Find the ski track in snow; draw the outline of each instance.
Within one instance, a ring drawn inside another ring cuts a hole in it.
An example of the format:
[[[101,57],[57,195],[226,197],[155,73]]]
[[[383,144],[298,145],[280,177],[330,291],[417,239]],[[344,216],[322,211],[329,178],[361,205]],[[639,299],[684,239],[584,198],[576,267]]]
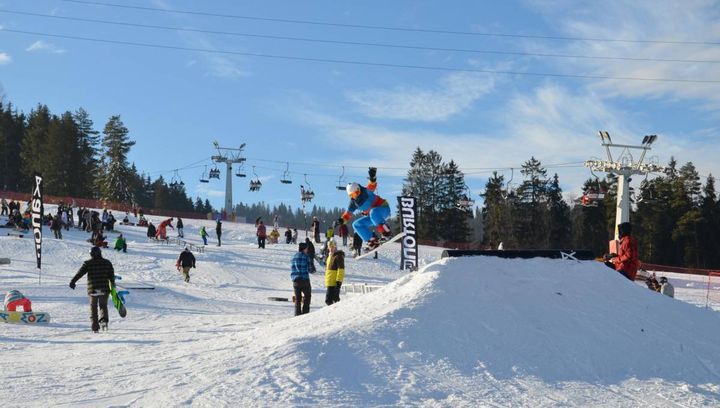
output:
[[[126,285],[138,282],[154,285],[155,290],[130,290],[127,318],[121,320],[110,303],[110,332],[94,334],[89,330],[85,277],[73,292],[66,286],[83,261],[89,258],[88,234],[77,230],[63,231],[64,240],[55,240],[44,227],[42,285],[38,285],[32,239],[0,235],[0,257],[12,257],[12,264],[0,266],[0,293],[17,288],[32,300],[34,309],[51,313],[52,323],[44,326],[0,325],[0,363],[11,386],[2,389],[0,398],[11,406],[210,406],[414,406],[439,407],[592,406],[597,407],[720,406],[720,318],[717,311],[704,309],[705,285],[697,278],[670,274],[678,299],[669,299],[624,280],[598,263],[532,259],[527,261],[475,258],[439,259],[441,248],[421,247],[421,272],[400,272],[398,246],[381,247],[379,260],[347,258],[345,285],[364,282],[384,287],[369,294],[344,294],[339,305],[324,306],[324,269],[311,276],[313,288],[311,314],[294,318],[292,303],[267,301],[268,296],[293,297],[288,267],[296,246],[280,244],[257,249],[253,225],[224,223],[223,247],[215,246],[213,221],[185,220],[185,240],[200,245],[199,228],[204,225],[210,234],[205,253],[195,253],[198,268],[191,270],[191,284],[186,284],[174,266],[182,247],[146,239],[145,228],[117,226],[128,240],[128,254],[102,250]],[[149,217],[156,225],[164,218]],[[108,234],[111,247],[116,234]]]

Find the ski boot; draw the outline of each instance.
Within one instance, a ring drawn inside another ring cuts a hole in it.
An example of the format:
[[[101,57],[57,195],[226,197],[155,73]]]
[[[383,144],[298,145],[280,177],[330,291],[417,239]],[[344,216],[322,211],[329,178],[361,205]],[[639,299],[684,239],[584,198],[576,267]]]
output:
[[[380,243],[376,236],[371,238],[371,239],[367,241],[366,245],[366,251],[370,251],[380,246]]]
[[[387,224],[382,224],[378,226],[378,230],[381,234],[381,241],[385,241],[393,237],[391,230]]]
[[[106,323],[101,323],[100,326],[100,330],[104,332],[108,330],[108,324]]]

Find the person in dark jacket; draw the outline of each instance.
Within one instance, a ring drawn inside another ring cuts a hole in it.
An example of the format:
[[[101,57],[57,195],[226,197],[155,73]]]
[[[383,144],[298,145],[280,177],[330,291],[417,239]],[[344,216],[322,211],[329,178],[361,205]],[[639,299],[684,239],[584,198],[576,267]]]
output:
[[[356,231],[353,236],[352,248],[354,257],[360,256],[362,248],[362,243],[363,243],[362,239]]]
[[[147,232],[147,237],[153,239],[154,239],[157,231],[156,232],[156,228],[151,222],[148,223]]]
[[[185,282],[188,283],[190,279],[189,272],[191,268],[195,268],[196,266],[195,264],[196,260],[190,249],[186,247],[180,254],[177,260],[176,265],[177,270],[180,271],[182,267],[182,272]]]
[[[218,243],[217,246],[221,246],[222,225],[222,224],[219,218],[216,224],[216,231]]]
[[[179,217],[178,216],[176,226],[178,237],[183,238],[184,238],[184,234],[183,229],[184,225],[182,219]]]
[[[314,263],[315,259],[315,249],[314,245],[310,239],[309,237],[306,237],[305,243],[307,247],[307,254],[309,258],[310,262],[309,269],[309,273],[314,273],[316,272],[316,268]]]
[[[288,226],[287,229],[284,234],[286,242],[286,244],[291,244],[292,240],[292,230]]]
[[[307,256],[308,248],[306,243],[300,243],[298,247],[298,251],[293,257],[291,261],[291,279],[293,283],[295,311],[295,316],[303,314],[309,313],[311,298],[311,286],[309,274],[309,266],[312,260]]]
[[[114,269],[112,263],[108,260],[103,258],[99,247],[92,247],[90,251],[91,259],[85,261],[78,271],[69,283],[69,287],[74,290],[76,286],[77,281],[87,274],[87,292],[89,296],[91,327],[92,331],[97,333],[101,327],[106,331],[109,320],[107,304],[110,291],[110,282],[114,285],[115,281]],[[100,313],[98,319],[98,309],[99,307]]]

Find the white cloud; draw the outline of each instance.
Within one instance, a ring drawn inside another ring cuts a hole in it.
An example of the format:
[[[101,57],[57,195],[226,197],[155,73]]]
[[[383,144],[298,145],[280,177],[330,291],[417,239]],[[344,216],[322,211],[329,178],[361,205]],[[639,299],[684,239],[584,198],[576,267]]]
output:
[[[4,52],[0,52],[0,65],[6,65],[13,61],[12,60],[12,59],[9,54],[8,54]]]
[[[206,53],[200,53],[198,58],[194,58],[191,64],[185,65],[188,67],[200,66],[204,70],[206,75],[220,78],[233,79],[239,79],[251,76],[251,73],[243,68],[245,61],[242,57],[236,56]],[[183,40],[189,47],[201,49],[216,50],[216,45],[203,35],[195,33],[179,33]]]
[[[420,126],[413,129],[405,127],[400,130],[343,119],[317,112],[319,107],[308,104],[297,116],[303,123],[319,130],[318,134],[335,144],[354,152],[353,157],[343,157],[343,165],[363,167],[368,165],[368,157],[381,166],[401,170],[386,170],[396,176],[404,176],[413,150],[419,146],[423,151],[434,150],[440,153],[446,161],[455,160],[466,175],[466,179],[475,192],[491,174],[491,169],[496,169],[508,179],[513,175],[515,184],[523,179],[518,168],[533,155],[545,165],[573,163],[573,167],[547,167],[548,178],[557,173],[567,196],[580,194],[584,181],[593,175],[582,164],[586,159],[606,157],[597,134],[598,130],[608,130],[616,143],[638,145],[647,131],[647,123],[617,109],[594,93],[583,90],[576,92],[549,82],[527,93],[515,93],[499,105],[495,114],[501,127],[481,131],[462,133],[446,133],[427,130]],[[716,133],[714,129],[709,129],[692,140],[678,135],[660,134],[649,156],[658,156],[660,165],[666,165],[672,155],[682,164],[692,160],[701,174],[720,174],[720,165],[715,158],[717,150],[713,138],[707,138],[702,135]],[[637,178],[631,185],[637,186],[641,180]]]
[[[427,122],[444,121],[470,107],[474,102],[493,89],[494,83],[492,76],[482,74],[462,73],[454,73],[444,77],[437,86],[432,89],[428,89],[416,87],[398,87],[391,90],[379,89],[351,92],[347,93],[347,98],[358,105],[361,112],[368,117],[384,119],[395,119]]]
[[[641,1],[637,2],[617,1],[587,2],[581,7],[570,1],[539,1],[527,1],[537,9],[564,35],[573,37],[638,40],[717,42],[720,37],[720,10],[714,1],[702,0],[677,2],[673,0]],[[565,73],[610,77],[655,78],[668,78],[717,81],[718,63],[689,62],[570,59],[558,59],[555,67]],[[638,43],[617,41],[613,42],[573,41],[569,42],[545,42],[542,48],[535,46],[531,50],[581,55],[705,61],[720,61],[720,48],[710,44],[672,44],[657,42]],[[720,84],[621,80],[598,80],[593,81],[593,88],[611,95],[657,98],[670,96],[678,98],[707,100],[710,108],[720,108]]]
[[[62,54],[66,52],[66,50],[53,44],[45,42],[41,40],[36,41],[27,48],[26,47],[26,51],[31,52],[47,52],[55,54]]]

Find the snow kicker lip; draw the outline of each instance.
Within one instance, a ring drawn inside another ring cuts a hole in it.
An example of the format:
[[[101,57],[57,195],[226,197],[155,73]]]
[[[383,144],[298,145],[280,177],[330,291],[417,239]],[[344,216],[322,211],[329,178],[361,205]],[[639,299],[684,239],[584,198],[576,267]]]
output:
[[[571,257],[577,260],[594,260],[595,258],[591,250],[562,249],[546,250],[542,249],[540,250],[444,250],[440,258],[470,256],[491,256],[510,259],[515,258],[529,259],[534,258],[565,259]]]

